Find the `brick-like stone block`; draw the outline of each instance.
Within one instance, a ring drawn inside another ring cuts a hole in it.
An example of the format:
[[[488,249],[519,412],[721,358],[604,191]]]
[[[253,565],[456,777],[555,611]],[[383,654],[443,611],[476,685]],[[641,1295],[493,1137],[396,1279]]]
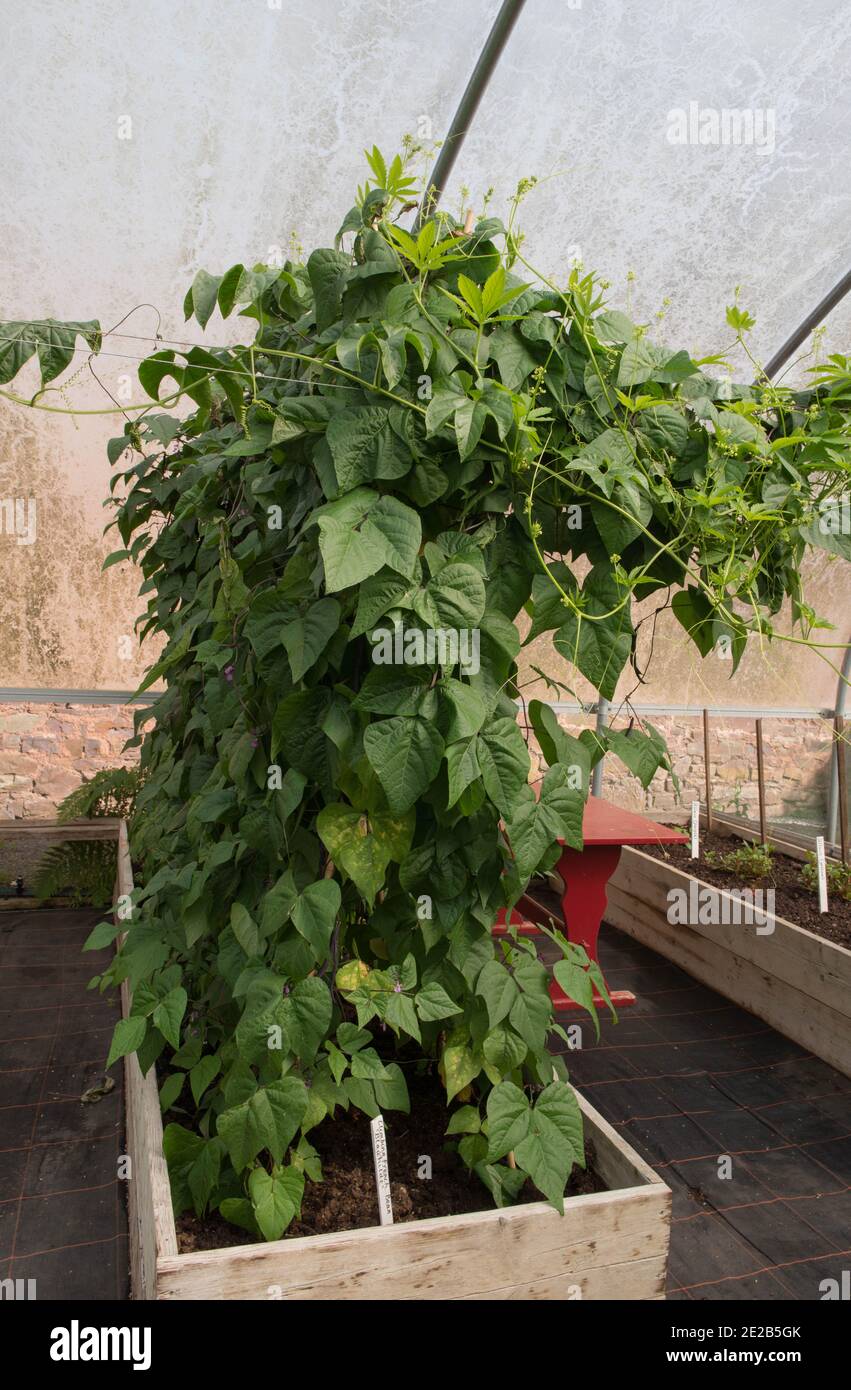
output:
[[[20,775],[29,775],[34,777],[40,770],[41,765],[37,759],[32,756],[11,750],[1,750],[0,755],[0,772],[8,774],[13,773]]]
[[[0,715],[0,732],[19,733],[29,732],[38,727],[40,720],[39,715],[26,713],[6,713]]]
[[[84,740],[83,745],[83,755],[89,757],[102,757],[110,752],[110,747],[108,741],[100,737],[89,737]]]
[[[58,767],[46,771],[36,779],[35,788],[38,794],[46,796],[58,802],[62,800],[80,785],[81,779],[71,770]]]
[[[25,752],[34,751],[53,753],[59,753],[61,745],[55,736],[46,736],[38,735],[22,737],[20,742],[21,750]]]

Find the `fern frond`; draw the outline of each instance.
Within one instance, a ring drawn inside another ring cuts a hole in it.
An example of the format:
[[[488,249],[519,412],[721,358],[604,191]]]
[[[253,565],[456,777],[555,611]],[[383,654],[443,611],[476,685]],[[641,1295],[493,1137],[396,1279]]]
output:
[[[131,812],[140,784],[140,774],[136,768],[114,768],[100,771],[64,799],[58,809],[58,820],[64,822],[86,818],[111,817],[126,818]]]
[[[41,858],[34,873],[32,883],[34,895],[41,901],[56,897],[68,897],[74,906],[107,907],[111,901],[116,869],[116,844],[111,840],[81,841],[66,842],[49,848]]]
[[[110,840],[65,841],[47,850],[34,870],[32,883],[35,896],[41,901],[60,896],[69,898],[74,906],[92,905],[98,907],[108,906],[112,899],[116,865],[116,845]],[[141,783],[139,769],[119,767],[100,771],[64,799],[58,809],[58,820],[63,823],[81,819],[108,817],[126,818],[130,815]]]

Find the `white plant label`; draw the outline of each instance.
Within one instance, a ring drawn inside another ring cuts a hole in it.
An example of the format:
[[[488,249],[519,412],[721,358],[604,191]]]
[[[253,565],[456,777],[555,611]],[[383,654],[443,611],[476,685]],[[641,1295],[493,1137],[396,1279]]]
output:
[[[690,856],[693,860],[699,857],[699,838],[700,816],[700,801],[693,801],[691,807],[691,841]]]
[[[825,848],[825,838],[819,835],[816,839],[816,851],[819,899],[819,913],[825,913],[829,910],[828,905],[827,878]]]
[[[380,1226],[393,1225],[393,1215],[389,1176],[389,1169],[386,1136],[383,1117],[380,1115],[371,1121],[371,1134],[379,1211]]]

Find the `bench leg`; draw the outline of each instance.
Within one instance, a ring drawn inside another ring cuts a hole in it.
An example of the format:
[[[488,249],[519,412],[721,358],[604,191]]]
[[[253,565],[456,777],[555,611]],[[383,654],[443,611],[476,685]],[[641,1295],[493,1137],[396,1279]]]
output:
[[[581,852],[565,846],[555,868],[563,882],[562,915],[568,940],[585,948],[590,959],[598,963],[597,947],[599,931],[607,903],[607,885],[619,862],[621,846],[587,845]],[[566,997],[554,982],[550,991],[558,1009],[575,1009],[581,1007]],[[635,1003],[635,995],[629,991],[609,991],[614,1007],[627,1007]],[[595,990],[595,1003],[598,1008],[606,1008],[604,999]]]

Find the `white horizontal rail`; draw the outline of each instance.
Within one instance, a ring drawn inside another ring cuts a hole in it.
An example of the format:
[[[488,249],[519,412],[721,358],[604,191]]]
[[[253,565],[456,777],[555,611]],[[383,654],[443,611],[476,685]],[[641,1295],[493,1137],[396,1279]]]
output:
[[[85,705],[90,704],[150,704],[163,693],[164,689],[152,689],[138,696],[132,691],[104,690],[29,688],[0,688],[0,703],[37,703]],[[833,710],[826,708],[801,708],[746,706],[713,706],[707,707],[709,715],[749,718],[833,718]],[[624,713],[634,712],[641,714],[702,716],[704,706],[668,704],[642,704],[630,702]],[[597,707],[595,702],[586,703],[542,700],[558,713],[596,713]]]

